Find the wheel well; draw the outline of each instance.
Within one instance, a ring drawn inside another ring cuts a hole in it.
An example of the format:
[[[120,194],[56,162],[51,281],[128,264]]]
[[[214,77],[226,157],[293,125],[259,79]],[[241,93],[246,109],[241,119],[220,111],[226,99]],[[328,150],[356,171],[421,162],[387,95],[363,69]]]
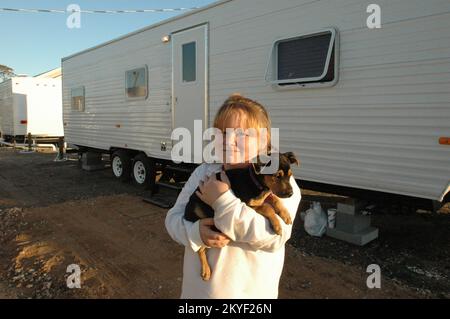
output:
[[[127,153],[130,157],[132,161],[137,155],[141,155],[145,156],[151,160],[156,161],[154,162],[158,165],[167,165],[173,163],[169,160],[155,157],[148,156],[145,152],[141,150],[137,150],[127,149],[115,147],[111,147],[109,150],[109,154],[111,158],[115,151],[122,151]]]
[[[110,148],[109,153],[109,154],[112,158],[112,155],[116,152],[120,151],[126,153],[132,160],[138,153],[139,155],[140,151],[133,150],[120,148]]]

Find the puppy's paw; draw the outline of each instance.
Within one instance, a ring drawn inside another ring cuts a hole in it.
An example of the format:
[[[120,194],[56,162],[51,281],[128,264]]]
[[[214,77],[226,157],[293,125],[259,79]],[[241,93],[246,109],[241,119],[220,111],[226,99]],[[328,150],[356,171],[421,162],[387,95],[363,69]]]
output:
[[[290,214],[285,210],[284,210],[280,212],[280,216],[285,223],[285,224],[290,225],[292,224],[292,220]]]
[[[250,199],[247,204],[250,207],[256,207],[261,205],[261,201],[259,200],[254,199]]]
[[[211,270],[209,266],[207,267],[202,267],[202,271],[201,276],[204,281],[206,281],[210,280],[211,274]]]
[[[272,222],[272,227],[274,231],[277,235],[282,235],[282,228],[279,222],[278,221],[277,219],[276,222]]]

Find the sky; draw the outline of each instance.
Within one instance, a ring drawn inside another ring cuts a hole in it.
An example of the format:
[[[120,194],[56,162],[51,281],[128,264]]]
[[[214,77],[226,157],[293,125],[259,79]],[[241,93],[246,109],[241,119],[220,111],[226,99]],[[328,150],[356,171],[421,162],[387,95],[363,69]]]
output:
[[[81,14],[81,28],[68,28],[66,22],[71,13],[40,13],[0,12],[0,64],[11,67],[16,74],[25,74],[33,76],[61,66],[61,58],[105,42],[136,30],[185,12],[107,14]],[[125,10],[167,8],[182,8],[201,7],[217,1],[215,0],[131,0],[127,1],[117,0],[47,0],[43,1],[33,0],[0,0],[0,8],[49,9],[57,9],[66,10],[70,4],[78,4],[82,10]]]

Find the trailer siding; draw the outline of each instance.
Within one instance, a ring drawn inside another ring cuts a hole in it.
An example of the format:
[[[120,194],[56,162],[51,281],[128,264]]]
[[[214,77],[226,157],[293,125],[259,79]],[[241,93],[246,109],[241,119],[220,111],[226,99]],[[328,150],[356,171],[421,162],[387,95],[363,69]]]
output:
[[[209,23],[209,122],[229,93],[239,92],[259,101],[268,108],[274,127],[280,128],[281,150],[298,153],[302,164],[293,170],[297,178],[318,182],[440,200],[450,183],[450,147],[438,144],[439,136],[450,136],[450,9],[448,0],[433,0],[425,2],[416,0],[378,1],[382,9],[382,30],[369,30],[366,25],[368,1],[352,0],[282,0],[275,2],[267,0],[234,0],[121,39],[63,60],[63,97],[66,138],[71,143],[103,149],[118,147],[142,150],[150,156],[170,159],[170,146],[167,152],[160,152],[160,141],[169,144],[172,127],[171,110],[171,45],[162,43],[161,37],[181,29],[202,23]],[[272,44],[278,39],[321,30],[328,27],[334,27],[339,31],[340,43],[339,83],[331,88],[283,90],[275,89],[263,80]],[[149,95],[148,100],[130,101],[125,98],[124,81],[125,70],[148,65]],[[75,112],[70,109],[70,88],[82,85],[86,87],[86,113]]]

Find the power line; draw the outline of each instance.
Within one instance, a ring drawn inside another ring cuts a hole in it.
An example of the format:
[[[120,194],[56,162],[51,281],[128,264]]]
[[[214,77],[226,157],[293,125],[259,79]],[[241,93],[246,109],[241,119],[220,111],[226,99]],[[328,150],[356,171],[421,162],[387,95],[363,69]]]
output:
[[[165,8],[149,9],[127,10],[72,10],[50,9],[35,9],[13,8],[0,8],[0,12],[15,12],[38,13],[72,13],[76,12],[94,14],[98,13],[101,14],[113,14],[136,13],[155,13],[168,12],[187,11],[192,10],[199,9],[199,7],[192,7],[190,8]]]

